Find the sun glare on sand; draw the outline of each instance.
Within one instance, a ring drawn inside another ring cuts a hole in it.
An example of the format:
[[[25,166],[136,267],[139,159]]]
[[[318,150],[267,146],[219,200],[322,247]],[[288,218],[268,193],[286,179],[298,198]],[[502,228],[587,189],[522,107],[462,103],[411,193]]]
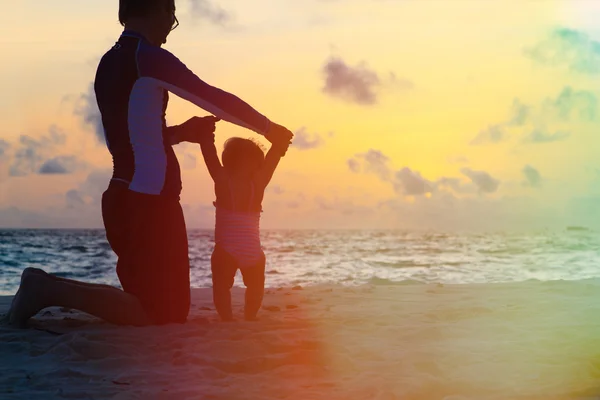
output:
[[[0,330],[2,356],[15,366],[26,365],[29,379],[23,379],[24,368],[12,368],[0,378],[0,387],[23,393],[60,386],[63,395],[72,397],[93,392],[100,398],[127,399],[133,392],[145,399],[197,398],[202,399],[508,399],[585,399],[600,394],[600,325],[597,321],[600,314],[600,283],[596,281],[567,281],[545,282],[529,281],[509,284],[433,285],[415,284],[364,285],[360,287],[318,286],[295,290],[290,288],[268,289],[259,322],[220,323],[216,318],[209,289],[194,289],[191,315],[188,324],[141,328],[115,328],[78,313],[51,309],[36,318],[35,324],[60,335],[51,335],[42,331],[30,331],[29,335]],[[234,305],[238,314],[243,302],[243,290],[234,288]]]

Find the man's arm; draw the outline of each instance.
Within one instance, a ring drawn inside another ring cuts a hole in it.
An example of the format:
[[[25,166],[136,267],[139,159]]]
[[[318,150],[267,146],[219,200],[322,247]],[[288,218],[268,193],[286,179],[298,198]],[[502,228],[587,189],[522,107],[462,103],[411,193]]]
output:
[[[184,99],[189,101],[201,108],[226,121],[251,130],[264,136],[270,132],[271,122],[248,104],[236,96],[220,89],[212,86],[203,81],[190,70],[178,59],[168,51],[157,47],[149,46],[142,46],[138,53],[138,68],[140,76],[140,84],[147,83],[154,83]]]
[[[216,127],[216,123],[220,120],[213,116],[207,116],[203,117],[193,117],[182,124],[165,128],[165,133],[168,138],[171,145],[174,145],[185,141],[189,142],[198,143],[207,135],[212,135],[214,138],[214,134]]]

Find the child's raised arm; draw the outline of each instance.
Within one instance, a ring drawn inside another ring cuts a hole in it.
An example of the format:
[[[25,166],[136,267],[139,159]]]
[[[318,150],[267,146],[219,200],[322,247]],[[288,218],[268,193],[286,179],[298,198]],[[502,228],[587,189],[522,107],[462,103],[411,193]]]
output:
[[[260,184],[264,187],[268,185],[281,158],[286,153],[289,143],[285,144],[278,143],[276,144],[272,144],[270,148],[265,157],[264,163],[261,169],[257,172],[256,178]]]
[[[216,182],[221,179],[224,174],[224,170],[222,165],[218,157],[217,152],[214,141],[215,136],[214,133],[211,135],[206,135],[199,141],[203,157],[209,173],[212,178],[214,182]]]

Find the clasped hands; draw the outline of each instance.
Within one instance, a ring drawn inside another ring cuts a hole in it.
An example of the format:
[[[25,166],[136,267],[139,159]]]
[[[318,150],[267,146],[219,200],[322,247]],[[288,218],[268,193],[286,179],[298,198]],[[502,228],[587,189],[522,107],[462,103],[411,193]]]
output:
[[[214,143],[215,136],[216,124],[221,119],[214,116],[196,117],[191,118],[180,126],[181,130],[179,134],[179,141],[184,141],[201,144],[208,141]],[[293,133],[282,125],[271,122],[269,130],[263,136],[273,145],[280,149],[283,155],[285,155],[293,137]]]

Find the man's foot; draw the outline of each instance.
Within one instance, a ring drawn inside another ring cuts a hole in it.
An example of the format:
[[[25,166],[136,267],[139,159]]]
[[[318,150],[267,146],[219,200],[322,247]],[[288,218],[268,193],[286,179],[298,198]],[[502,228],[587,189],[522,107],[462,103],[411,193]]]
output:
[[[45,294],[44,282],[47,282],[48,276],[44,271],[33,268],[26,268],[22,273],[20,286],[13,300],[8,316],[8,321],[11,326],[24,327],[28,319],[36,314],[48,305],[45,304]]]
[[[14,306],[15,300],[19,295],[23,281],[25,276],[29,274],[36,274],[48,276],[50,275],[41,269],[32,267],[26,267],[22,273],[20,281],[20,285],[15,295],[12,300],[7,314],[0,316],[0,325],[5,325],[9,323],[10,319]]]
[[[245,318],[243,318],[247,321],[259,321],[260,319],[255,315],[245,315]]]

